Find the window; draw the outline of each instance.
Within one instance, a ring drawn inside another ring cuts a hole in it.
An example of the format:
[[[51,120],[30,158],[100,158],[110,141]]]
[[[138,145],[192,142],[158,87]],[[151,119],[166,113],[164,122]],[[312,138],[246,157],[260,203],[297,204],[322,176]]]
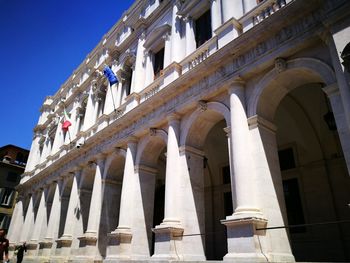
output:
[[[197,49],[199,47],[212,37],[211,22],[211,14],[209,9],[208,11],[207,11],[197,19],[195,21],[195,35],[196,45]]]
[[[22,165],[23,164],[25,163],[24,155],[23,154],[19,152],[20,153],[17,153],[15,162]]]
[[[154,62],[153,66],[154,74],[154,79],[158,78],[160,76],[161,72],[161,71],[164,67],[164,48],[161,48],[159,51],[154,54]]]
[[[131,91],[131,86],[132,78],[133,70],[130,69],[130,73],[127,77],[126,84],[127,85],[126,88],[126,96],[130,95]]]
[[[0,214],[0,228],[3,229],[8,229],[9,227],[11,217],[8,215],[4,214]]]
[[[279,161],[281,171],[282,171],[295,168],[296,166],[296,164],[294,156],[293,148],[285,148],[287,149],[280,150],[278,151]]]
[[[8,188],[2,188],[1,190],[0,205],[3,206],[12,206],[12,200],[15,192],[14,189]]]
[[[283,188],[285,199],[287,213],[288,223],[290,225],[296,225],[303,224],[305,223],[304,216],[300,194],[299,190],[298,179],[297,178],[293,178],[291,179],[283,180]],[[306,229],[303,225],[302,227],[295,227],[289,229],[290,233],[301,233],[306,231]]]

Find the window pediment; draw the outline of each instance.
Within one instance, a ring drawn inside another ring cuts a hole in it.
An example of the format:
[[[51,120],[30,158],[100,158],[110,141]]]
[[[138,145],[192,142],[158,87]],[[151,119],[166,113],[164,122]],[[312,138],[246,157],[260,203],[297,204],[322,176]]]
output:
[[[168,33],[170,33],[171,29],[171,27],[169,24],[165,24],[165,25],[160,26],[151,31],[149,35],[148,35],[144,44],[144,48],[147,50],[153,50],[159,43],[159,39],[160,39]]]

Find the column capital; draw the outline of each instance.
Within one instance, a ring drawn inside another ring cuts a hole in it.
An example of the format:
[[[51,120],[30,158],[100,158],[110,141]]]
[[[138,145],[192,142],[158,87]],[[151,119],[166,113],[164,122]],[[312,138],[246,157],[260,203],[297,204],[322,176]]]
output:
[[[249,118],[248,119],[248,125],[250,130],[256,128],[263,128],[273,133],[276,133],[277,129],[276,125],[274,124],[270,121],[260,116],[256,115]]]
[[[175,121],[179,121],[180,119],[180,115],[176,113],[172,113],[168,115],[167,118],[167,119],[169,123]]]
[[[138,137],[137,137],[133,135],[131,137],[130,135],[127,139],[127,144],[134,143],[136,144],[139,140]]]
[[[189,153],[195,155],[199,157],[203,157],[205,156],[205,152],[199,149],[195,148],[191,146],[185,145],[181,146],[180,145],[179,150],[180,154],[182,155],[186,153]]]
[[[331,96],[338,95],[339,93],[339,88],[337,83],[333,83],[333,84],[327,86],[321,89],[327,94],[328,97],[333,97]]]
[[[230,95],[232,93],[234,92],[238,89],[239,90],[244,89],[245,85],[245,81],[239,77],[237,78],[236,78],[232,81],[230,83],[228,87],[228,91]]]
[[[230,137],[231,132],[231,128],[232,127],[228,126],[224,128],[223,127],[224,132],[225,132],[227,137]]]

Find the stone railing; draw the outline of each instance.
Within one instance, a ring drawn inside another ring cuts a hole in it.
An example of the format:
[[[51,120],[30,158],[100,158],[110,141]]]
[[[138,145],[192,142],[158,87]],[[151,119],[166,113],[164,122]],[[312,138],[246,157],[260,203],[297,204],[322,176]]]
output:
[[[35,168],[27,173],[29,177],[38,173],[50,165],[66,155],[66,153],[76,148],[77,141],[85,141],[94,136],[95,133],[102,130],[112,123],[116,121],[140,104],[157,95],[162,89],[182,75],[193,69],[204,61],[219,49],[245,32],[284,7],[294,0],[265,0],[239,19],[231,18],[215,30],[215,35],[183,60],[179,63],[174,62],[167,66],[157,78],[140,92],[131,94],[126,98],[124,103],[114,111],[107,115],[102,115],[97,119],[95,124],[86,131],[80,132],[72,142],[61,147],[58,152],[51,156],[41,163],[36,165]],[[71,96],[76,95],[77,91],[73,91]]]
[[[290,2],[295,1],[293,0],[265,0],[258,5],[253,9],[247,13],[241,18],[239,20],[243,27],[243,32],[244,32],[258,24],[270,16],[284,7]]]
[[[195,51],[183,60],[180,64],[182,67],[182,74],[183,74],[192,69],[201,63],[217,50],[218,46],[217,45],[217,36],[215,36],[206,42]]]

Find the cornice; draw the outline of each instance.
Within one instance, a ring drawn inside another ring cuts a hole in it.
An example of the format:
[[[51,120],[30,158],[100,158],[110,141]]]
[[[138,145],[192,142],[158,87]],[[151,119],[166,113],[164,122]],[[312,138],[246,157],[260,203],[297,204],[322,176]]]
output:
[[[262,41],[272,41],[277,44],[270,46],[266,56],[272,52],[285,52],[281,47],[285,46],[285,41],[276,42],[276,38],[281,31],[286,30],[286,26],[293,27],[297,27],[298,31],[292,30],[293,34],[287,41],[298,41],[299,38],[313,38],[317,30],[314,26],[323,18],[312,13],[308,24],[303,23],[307,17],[303,17],[298,21],[291,20],[290,25],[282,24],[278,31],[268,32],[261,30],[266,26],[264,21],[258,25],[261,31],[251,30],[247,32],[215,52],[204,61],[188,72],[180,76],[175,80],[164,87],[155,95],[150,97],[132,110],[120,115],[117,119],[113,119],[114,112],[109,115],[111,122],[107,127],[97,132],[91,137],[87,139],[82,150],[76,149],[69,151],[66,155],[35,175],[25,182],[24,188],[35,184],[43,180],[50,180],[62,173],[66,173],[74,167],[84,164],[93,156],[109,148],[125,146],[129,137],[139,130],[155,127],[166,118],[169,113],[176,112],[181,112],[190,105],[195,105],[200,100],[208,100],[212,97],[224,92],[233,79],[248,73],[251,61],[246,61],[242,64],[235,64],[238,57],[245,54],[256,54],[257,56],[251,59],[258,59],[266,53],[256,53],[255,49],[260,45]],[[255,44],[247,45],[248,41],[252,36],[256,36],[260,41]],[[284,12],[274,14],[274,20],[280,19],[286,15]],[[270,65],[265,63],[265,68],[270,67],[274,65],[274,60],[271,58]],[[233,49],[238,53],[231,53]],[[302,1],[295,0],[300,4]],[[277,58],[282,54],[277,54]],[[236,48],[242,46],[239,50]]]

